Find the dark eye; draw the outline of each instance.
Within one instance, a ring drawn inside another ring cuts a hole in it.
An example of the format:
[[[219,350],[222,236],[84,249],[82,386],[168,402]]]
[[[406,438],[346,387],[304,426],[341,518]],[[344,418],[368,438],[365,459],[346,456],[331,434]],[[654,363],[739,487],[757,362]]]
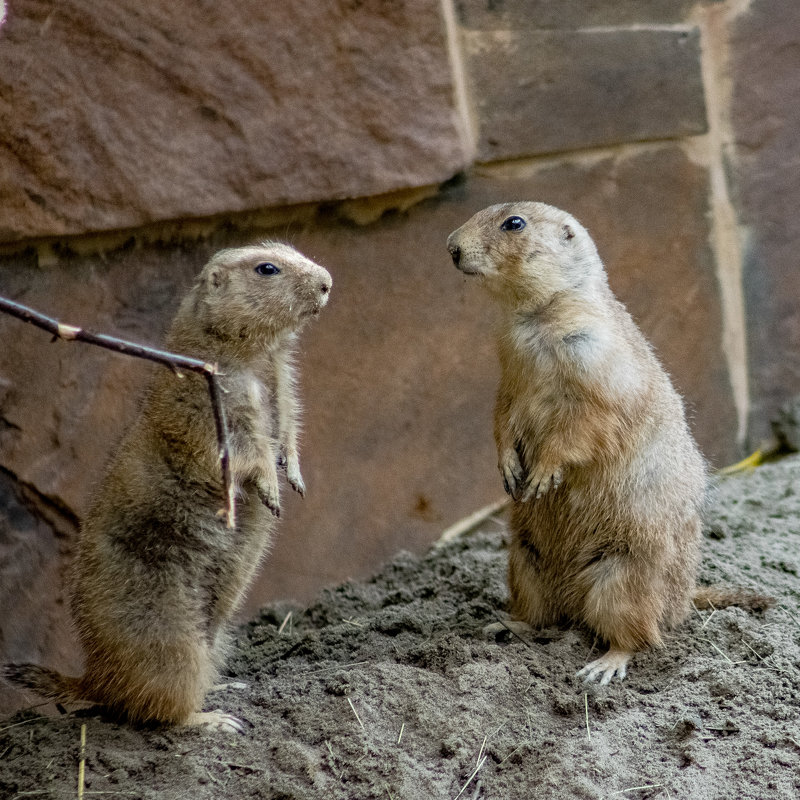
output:
[[[255,268],[255,272],[260,275],[265,276],[275,275],[280,273],[280,269],[275,265],[269,262],[263,262],[258,264]]]
[[[512,216],[503,221],[500,227],[503,231],[518,231],[523,229],[526,225],[526,221],[520,216]]]

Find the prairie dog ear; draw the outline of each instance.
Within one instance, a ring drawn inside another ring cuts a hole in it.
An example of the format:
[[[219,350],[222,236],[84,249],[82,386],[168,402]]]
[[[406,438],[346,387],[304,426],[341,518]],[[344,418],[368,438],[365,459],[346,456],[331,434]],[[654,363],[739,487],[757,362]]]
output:
[[[230,278],[229,273],[221,267],[215,267],[208,273],[207,282],[210,287],[217,289],[225,287],[228,283]]]
[[[572,226],[568,223],[564,223],[562,226],[560,237],[563,244],[567,244],[575,237],[575,232]]]

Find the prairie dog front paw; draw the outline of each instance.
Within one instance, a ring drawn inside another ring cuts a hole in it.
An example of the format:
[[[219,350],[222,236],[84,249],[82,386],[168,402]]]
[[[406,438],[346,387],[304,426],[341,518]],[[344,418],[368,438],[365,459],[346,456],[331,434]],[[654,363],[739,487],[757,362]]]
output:
[[[260,500],[271,512],[276,518],[280,518],[280,509],[279,488],[276,482],[269,482],[264,479],[260,479],[256,484],[257,492]]]
[[[306,489],[304,481],[301,474],[299,462],[297,455],[291,455],[287,457],[286,466],[286,471],[287,479],[292,488],[302,496],[304,496]]]
[[[500,454],[499,466],[505,490],[514,500],[519,500],[522,495],[525,478],[525,470],[515,449],[508,448]]]
[[[544,465],[535,467],[530,474],[529,478],[520,498],[522,502],[527,502],[534,499],[538,499],[551,489],[557,489],[563,481],[563,470],[559,467],[555,467]]]

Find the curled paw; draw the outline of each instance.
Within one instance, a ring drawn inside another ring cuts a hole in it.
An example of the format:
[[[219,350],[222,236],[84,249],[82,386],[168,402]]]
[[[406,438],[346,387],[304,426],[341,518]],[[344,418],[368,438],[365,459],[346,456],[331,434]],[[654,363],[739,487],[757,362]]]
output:
[[[276,518],[280,518],[280,509],[279,490],[277,485],[268,484],[265,482],[260,482],[257,486],[258,495],[260,500],[271,512]]]
[[[302,496],[305,496],[306,487],[300,471],[299,462],[296,457],[288,460],[287,463],[287,479],[292,488]]]
[[[513,449],[508,449],[502,455],[499,464],[499,468],[502,477],[505,490],[515,501],[521,498],[525,481],[525,470],[519,459],[517,452]]]
[[[547,492],[560,486],[563,480],[563,471],[559,468],[537,468],[531,474],[520,498],[522,502],[526,502],[540,498]]]

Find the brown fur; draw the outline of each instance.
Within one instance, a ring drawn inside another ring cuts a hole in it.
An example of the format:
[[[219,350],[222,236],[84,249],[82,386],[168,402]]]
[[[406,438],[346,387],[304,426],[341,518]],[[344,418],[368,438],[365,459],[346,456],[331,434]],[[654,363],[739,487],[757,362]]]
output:
[[[613,296],[595,246],[586,230],[569,214],[541,203],[524,202],[493,206],[478,213],[448,238],[448,247],[458,269],[481,280],[500,306],[498,348],[502,374],[495,407],[494,430],[504,485],[514,499],[508,576],[513,614],[531,625],[544,626],[566,619],[585,624],[610,645],[610,653],[587,667],[589,677],[622,675],[632,652],[661,643],[662,631],[686,618],[694,590],[706,486],[706,467],[687,427],[682,403],[651,348],[623,306]],[[515,231],[500,226],[516,216],[525,224]]]
[[[227,647],[227,622],[239,605],[270,540],[279,510],[278,461],[285,465],[289,482],[298,492],[305,492],[297,454],[298,407],[291,354],[298,328],[326,303],[331,285],[329,273],[287,245],[267,242],[262,245],[221,251],[211,259],[180,306],[165,343],[170,350],[218,364],[232,439],[231,469],[236,491],[236,528],[228,529],[220,512],[225,501],[213,414],[204,377],[191,373],[178,377],[163,368],[157,375],[134,424],[123,439],[82,527],[74,570],[72,611],[86,656],[85,675],[71,679],[33,665],[10,665],[5,676],[61,701],[82,699],[97,702],[134,722],[183,723],[212,721],[197,713],[224,660]],[[280,269],[279,274],[260,275],[255,267],[266,262]]]

